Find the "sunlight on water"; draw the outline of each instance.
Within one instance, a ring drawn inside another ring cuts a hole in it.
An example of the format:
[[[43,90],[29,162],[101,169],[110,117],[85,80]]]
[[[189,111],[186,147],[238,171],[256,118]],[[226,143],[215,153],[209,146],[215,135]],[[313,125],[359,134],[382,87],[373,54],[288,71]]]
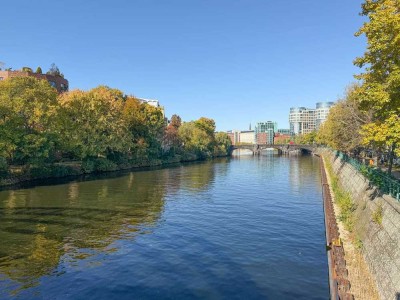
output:
[[[80,299],[139,298],[143,299],[200,298],[222,299],[271,298],[322,299],[328,296],[326,257],[324,247],[324,231],[318,161],[311,157],[280,157],[275,155],[245,156],[150,171],[129,172],[91,180],[13,190],[0,191],[0,299],[7,299],[15,296],[32,299]]]

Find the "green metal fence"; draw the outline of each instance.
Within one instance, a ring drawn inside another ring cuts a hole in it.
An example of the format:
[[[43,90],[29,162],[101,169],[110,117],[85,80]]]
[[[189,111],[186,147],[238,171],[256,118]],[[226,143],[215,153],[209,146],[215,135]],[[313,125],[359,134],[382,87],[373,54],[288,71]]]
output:
[[[399,201],[400,201],[400,181],[388,175],[388,174],[377,168],[374,168],[361,163],[355,159],[350,157],[342,152],[335,150],[333,150],[335,156],[348,163],[365,176],[371,183],[379,188],[382,193],[390,195]]]

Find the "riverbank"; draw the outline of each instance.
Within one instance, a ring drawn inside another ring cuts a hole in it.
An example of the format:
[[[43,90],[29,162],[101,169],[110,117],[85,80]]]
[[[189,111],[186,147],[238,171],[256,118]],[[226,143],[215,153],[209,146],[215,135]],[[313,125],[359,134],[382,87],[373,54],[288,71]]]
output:
[[[177,155],[161,159],[142,160],[139,162],[133,162],[125,161],[118,163],[112,161],[104,158],[100,158],[89,161],[71,161],[52,164],[48,164],[38,167],[32,167],[28,169],[23,167],[12,167],[9,176],[0,179],[0,187],[10,187],[24,183],[47,179],[58,179],[70,177],[78,177],[91,174],[98,174],[128,170],[138,170],[151,167],[159,167],[182,163],[201,161],[214,158],[223,157],[228,157],[228,155],[218,155],[208,158],[200,157],[194,154],[187,154],[183,155]]]
[[[379,189],[361,172],[335,152],[327,149],[320,150],[331,170],[331,178],[332,186],[337,186],[337,205],[335,209],[336,217],[342,228],[341,237],[344,242],[346,260],[349,270],[349,276],[353,276],[352,288],[359,299],[374,299],[373,293],[366,295],[373,285],[365,280],[366,275],[362,270],[363,260],[376,285],[376,289],[380,299],[397,299],[400,292],[400,204],[395,198]]]
[[[333,209],[338,227],[342,247],[343,245],[347,271],[348,271],[347,278],[350,283],[350,292],[354,297],[354,299],[362,299],[379,300],[378,294],[374,280],[361,252],[360,245],[356,236],[345,228],[344,220],[343,216],[345,212],[339,208],[337,196],[333,188],[333,179],[332,168],[330,164],[324,156],[321,157],[324,163],[326,175],[331,197],[332,199]]]

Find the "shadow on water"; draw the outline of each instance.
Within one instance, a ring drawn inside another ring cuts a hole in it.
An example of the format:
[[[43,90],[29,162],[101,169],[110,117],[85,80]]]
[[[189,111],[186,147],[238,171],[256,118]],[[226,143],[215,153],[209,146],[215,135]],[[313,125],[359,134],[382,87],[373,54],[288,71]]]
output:
[[[62,274],[62,266],[95,256],[99,254],[108,255],[118,250],[117,241],[127,239],[132,240],[140,234],[145,234],[153,232],[162,220],[166,193],[173,193],[183,189],[193,192],[201,192],[212,182],[216,172],[226,172],[227,164],[225,159],[180,165],[176,165],[172,168],[155,168],[134,172],[117,172],[110,174],[91,176],[72,181],[65,180],[63,185],[57,179],[49,185],[48,181],[31,189],[27,184],[23,189],[0,191],[0,297],[3,293],[16,294],[20,291],[38,285],[42,276]],[[225,162],[219,166],[218,162]]]
[[[38,186],[47,186],[65,184],[72,182],[94,181],[95,180],[107,179],[123,177],[131,173],[136,173],[161,170],[168,169],[180,168],[185,166],[189,166],[207,164],[213,163],[214,164],[218,164],[225,163],[231,159],[230,157],[221,157],[212,159],[188,162],[174,163],[164,165],[147,167],[140,167],[124,170],[113,171],[100,173],[95,173],[69,176],[57,178],[53,178],[37,179],[6,186],[0,186],[0,192],[2,191],[20,189],[29,189]]]

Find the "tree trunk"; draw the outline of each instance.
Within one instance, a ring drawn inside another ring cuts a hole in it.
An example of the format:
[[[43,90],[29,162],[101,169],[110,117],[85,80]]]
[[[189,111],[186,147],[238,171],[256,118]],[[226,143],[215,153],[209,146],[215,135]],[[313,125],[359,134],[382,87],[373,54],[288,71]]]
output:
[[[390,150],[389,154],[388,169],[388,175],[391,175],[392,171],[392,167],[393,163],[394,153],[396,146],[396,145],[397,144],[393,143]]]

